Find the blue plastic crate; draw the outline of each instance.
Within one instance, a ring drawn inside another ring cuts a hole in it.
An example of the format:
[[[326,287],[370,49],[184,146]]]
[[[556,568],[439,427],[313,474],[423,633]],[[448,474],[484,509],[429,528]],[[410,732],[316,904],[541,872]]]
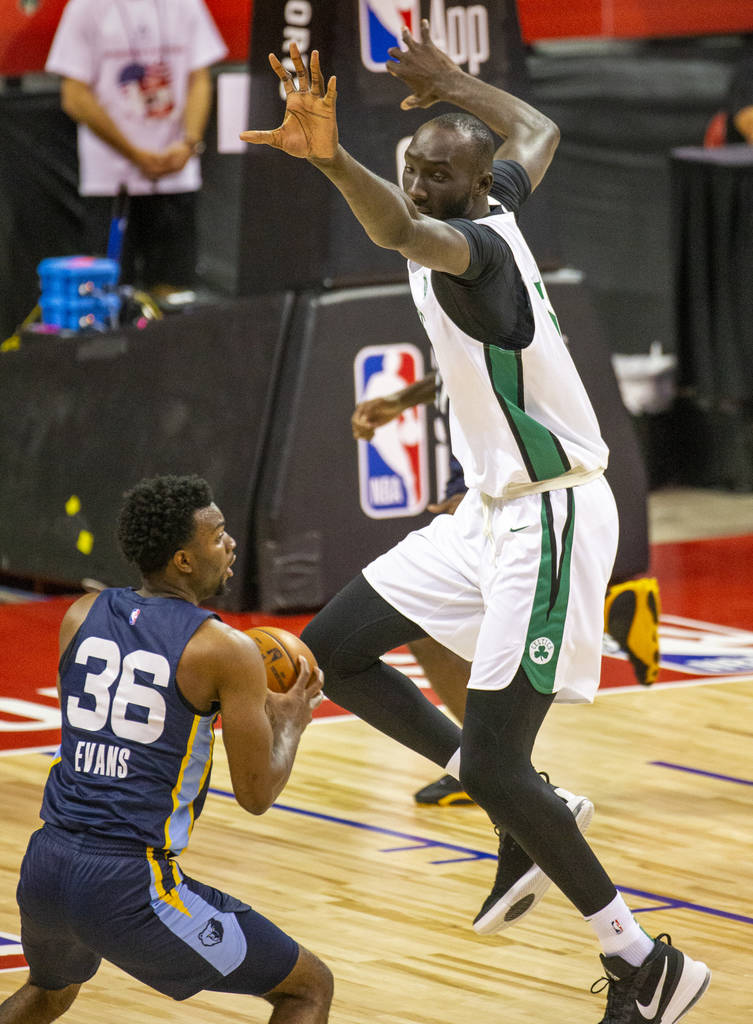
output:
[[[117,284],[119,269],[117,262],[111,259],[87,256],[49,257],[41,261],[37,268],[41,285],[40,303],[43,323],[70,330],[97,329],[107,329],[116,323],[120,305],[120,298],[115,290]]]

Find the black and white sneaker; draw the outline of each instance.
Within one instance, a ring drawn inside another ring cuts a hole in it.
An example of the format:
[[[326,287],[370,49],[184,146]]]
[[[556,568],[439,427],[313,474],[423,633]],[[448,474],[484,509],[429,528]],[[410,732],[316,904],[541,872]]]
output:
[[[473,922],[473,929],[479,934],[486,935],[496,933],[515,923],[532,910],[543,896],[551,884],[549,877],[539,868],[510,835],[495,828],[500,837],[497,872],[493,888]],[[561,788],[554,787],[554,791],[568,806],[575,818],[581,833],[585,832],[593,817],[595,807],[587,797],[575,795]]]
[[[600,957],[607,976],[594,983],[591,992],[599,992],[608,985],[606,1012],[600,1024],[673,1024],[692,1008],[705,992],[712,974],[705,963],[694,961],[672,946],[670,937],[664,933],[656,939],[651,954],[641,966],[633,967],[618,956]]]

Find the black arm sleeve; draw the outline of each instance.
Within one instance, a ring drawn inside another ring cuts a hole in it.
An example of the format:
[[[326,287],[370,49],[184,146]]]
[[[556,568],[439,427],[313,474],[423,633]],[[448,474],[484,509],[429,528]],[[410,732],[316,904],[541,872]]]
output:
[[[531,194],[531,184],[527,173],[521,165],[514,161],[508,160],[504,161],[493,161],[493,174],[494,180],[490,193],[490,197],[498,201],[507,211],[517,214],[520,208]]]
[[[522,349],[532,341],[534,327],[530,301],[511,250],[504,239],[489,226],[467,219],[454,219],[447,221],[467,238],[470,252],[470,264],[464,274],[457,276],[432,272],[432,287],[443,310],[461,330],[477,340],[508,349]],[[522,166],[512,161],[495,161],[493,167],[494,183],[490,194],[503,204],[499,211],[516,213],[530,193],[530,181]]]

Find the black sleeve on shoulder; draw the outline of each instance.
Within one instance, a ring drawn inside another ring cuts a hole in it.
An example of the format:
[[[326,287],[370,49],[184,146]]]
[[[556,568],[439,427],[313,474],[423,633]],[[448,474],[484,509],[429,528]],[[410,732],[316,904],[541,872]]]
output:
[[[451,219],[446,222],[464,234],[469,245],[470,261],[467,270],[459,275],[450,275],[456,280],[475,281],[510,265],[514,266],[514,258],[506,241],[490,227],[468,219]]]
[[[455,276],[436,271],[432,272],[432,287],[442,309],[462,331],[477,340],[504,348],[517,349],[525,348],[533,338],[534,325],[530,301],[512,252],[507,243],[492,227],[466,219],[455,219],[447,222],[465,235],[470,249],[470,264],[464,274]]]
[[[507,160],[494,160],[493,165],[493,175],[494,179],[490,194],[491,198],[495,199],[503,205],[508,212],[516,213],[531,194],[531,182],[525,169],[517,161]]]

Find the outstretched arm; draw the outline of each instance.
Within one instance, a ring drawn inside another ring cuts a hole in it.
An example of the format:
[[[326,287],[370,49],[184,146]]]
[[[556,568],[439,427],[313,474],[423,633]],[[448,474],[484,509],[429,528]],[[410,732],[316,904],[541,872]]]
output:
[[[408,409],[420,404],[428,404],[434,401],[436,394],[436,374],[430,373],[420,380],[394,393],[360,402],[356,407],[351,418],[352,433],[355,439],[371,440],[377,428],[390,422]]]
[[[333,76],[325,89],[318,51],[311,52],[310,78],[295,42],[290,44],[290,52],[296,75],[288,72],[274,55],[270,55],[270,64],[283,83],[286,93],[286,111],[281,127],[270,131],[251,130],[241,133],[241,139],[252,144],[266,144],[299,158],[306,158],[333,182],[371,239],[381,247],[395,250],[426,267],[454,274],[462,274],[470,263],[470,254],[465,236],[450,225],[420,214],[412,201],[401,189],[370,171],[353,158],[339,143],[336,119],[336,81]]]
[[[431,41],[429,22],[425,18],[421,22],[420,41],[413,38],[408,30],[403,31],[403,40],[407,50],[395,48],[388,51],[393,60],[387,63],[387,70],[413,91],[400,103],[403,109],[425,108],[441,101],[452,103],[479,118],[504,140],[494,158],[515,160],[525,168],[533,189],[540,183],[551,161],[559,140],[559,130],[554,122],[524,101],[463,71]]]

